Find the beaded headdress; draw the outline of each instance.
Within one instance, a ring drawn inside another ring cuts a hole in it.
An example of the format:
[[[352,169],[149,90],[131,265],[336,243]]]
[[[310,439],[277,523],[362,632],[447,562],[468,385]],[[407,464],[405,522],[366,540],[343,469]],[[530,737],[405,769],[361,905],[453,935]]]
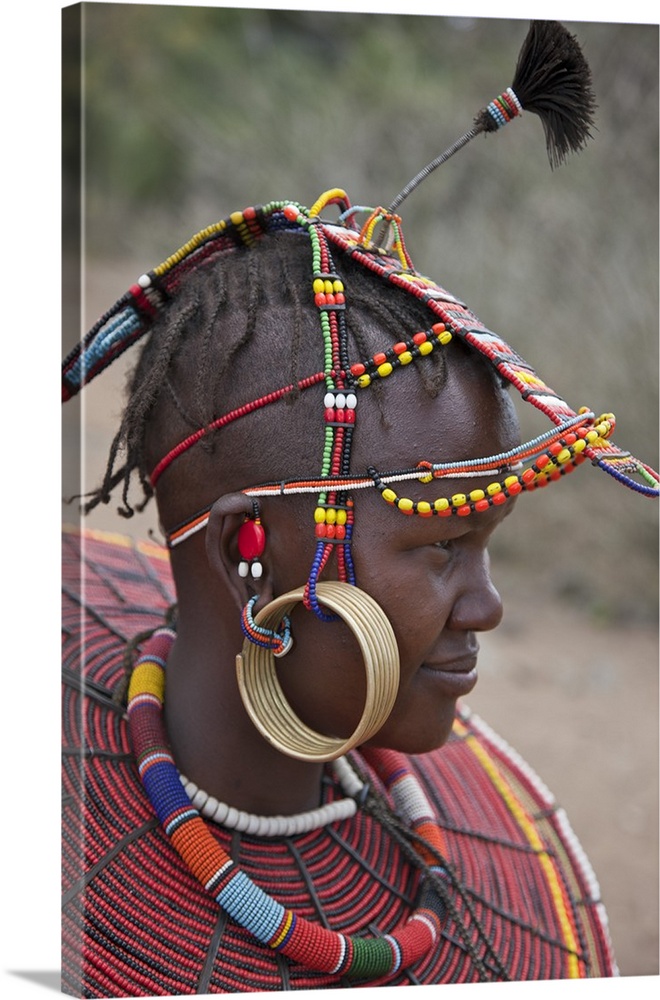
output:
[[[200,232],[160,265],[142,276],[96,324],[63,363],[63,401],[70,398],[150,330],[155,320],[166,310],[186,272],[234,248],[252,246],[273,231],[306,235],[310,242],[310,297],[318,312],[321,340],[319,368],[294,384],[276,385],[265,395],[240,405],[185,438],[157,463],[149,478],[153,489],[174,460],[209,434],[298,390],[318,387],[326,436],[319,470],[311,476],[247,487],[243,492],[252,498],[307,493],[319,495],[314,516],[317,546],[304,601],[320,618],[327,618],[316,599],[316,583],[333,551],[337,556],[339,579],[356,583],[350,549],[353,524],[353,491],[375,487],[386,502],[409,516],[465,517],[504,503],[511,497],[555,482],[586,460],[645,497],[659,497],[658,473],[609,441],[616,423],[612,414],[597,416],[585,407],[575,412],[503,338],[489,330],[461,301],[415,269],[405,245],[398,206],[427,175],[478,134],[499,129],[527,109],[542,118],[551,166],[558,165],[570,151],[580,150],[588,138],[594,108],[589,69],[574,38],[556,22],[533,22],[520,54],[512,86],[476,115],[470,130],[409,182],[388,208],[353,207],[343,189],[329,190],[309,209],[293,201],[275,201],[238,212]],[[359,470],[351,469],[351,443],[360,397],[376,380],[400,377],[400,370],[443,348],[456,338],[484,357],[525,400],[547,416],[552,426],[547,432],[511,451],[475,460],[434,463],[425,456],[414,468],[384,471],[373,466]],[[429,327],[363,358],[350,358],[345,318],[347,291],[334,263],[341,257],[350,259],[384,282],[416,298],[430,311]],[[395,492],[396,483],[494,477],[486,489],[444,495],[434,501],[414,501]],[[204,509],[167,533],[170,548],[206,526],[210,509]],[[333,221],[322,215],[330,209],[338,216]]]

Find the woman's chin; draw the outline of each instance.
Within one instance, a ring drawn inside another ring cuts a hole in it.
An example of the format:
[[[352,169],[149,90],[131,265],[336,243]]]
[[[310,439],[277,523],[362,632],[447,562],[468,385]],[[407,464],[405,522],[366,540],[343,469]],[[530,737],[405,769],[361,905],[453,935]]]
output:
[[[448,708],[432,717],[426,712],[421,720],[418,716],[415,720],[405,719],[399,721],[391,717],[377,734],[368,742],[369,746],[393,750],[410,755],[418,755],[428,753],[441,747],[447,742],[451,734],[456,712],[455,701],[449,710]]]

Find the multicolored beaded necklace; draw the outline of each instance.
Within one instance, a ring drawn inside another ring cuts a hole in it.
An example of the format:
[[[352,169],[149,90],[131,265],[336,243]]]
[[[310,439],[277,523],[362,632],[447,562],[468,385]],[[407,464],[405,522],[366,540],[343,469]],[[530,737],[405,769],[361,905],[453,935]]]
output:
[[[423,886],[420,905],[406,922],[392,934],[375,937],[360,937],[333,932],[296,915],[259,888],[235,863],[215,839],[185,791],[170,750],[162,718],[167,658],[176,635],[170,628],[161,628],[148,640],[132,674],[128,699],[129,731],[142,784],[170,842],[201,883],[227,913],[266,946],[311,969],[332,975],[367,980],[386,980],[410,966],[438,945],[446,907],[430,883]],[[419,839],[418,855],[436,876],[444,877],[438,862],[445,842],[427,798],[402,755],[389,751],[376,751],[370,755],[402,815]]]

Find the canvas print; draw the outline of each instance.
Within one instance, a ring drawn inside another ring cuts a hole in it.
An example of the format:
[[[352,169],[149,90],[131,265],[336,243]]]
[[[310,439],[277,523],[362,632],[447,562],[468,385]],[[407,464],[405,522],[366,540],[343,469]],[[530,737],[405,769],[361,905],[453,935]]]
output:
[[[65,347],[62,368],[65,459],[63,570],[62,989],[74,997],[123,997],[594,978],[657,973],[657,699],[657,231],[657,29],[652,26],[309,11],[82,3],[63,10]]]

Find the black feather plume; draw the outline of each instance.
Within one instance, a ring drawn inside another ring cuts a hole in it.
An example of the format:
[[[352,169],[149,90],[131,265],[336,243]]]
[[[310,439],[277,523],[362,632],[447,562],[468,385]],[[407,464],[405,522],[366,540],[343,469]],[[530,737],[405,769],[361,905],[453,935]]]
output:
[[[569,153],[581,150],[591,136],[590,129],[594,126],[595,99],[593,94],[590,68],[575,37],[558,21],[533,21],[519,55],[513,82],[511,86],[523,109],[539,116],[545,132],[547,153],[552,167],[562,163]],[[475,125],[479,131],[492,131],[498,126],[485,108],[475,119]]]
[[[569,153],[581,150],[591,136],[596,105],[592,89],[591,72],[577,40],[561,23],[553,21],[533,21],[519,53],[514,79],[509,92],[480,111],[473,120],[471,128],[411,179],[390,205],[388,211],[392,214],[411,192],[436,169],[479,134],[494,131],[519,114],[521,109],[539,115],[545,132],[548,156],[552,167],[560,165]]]

